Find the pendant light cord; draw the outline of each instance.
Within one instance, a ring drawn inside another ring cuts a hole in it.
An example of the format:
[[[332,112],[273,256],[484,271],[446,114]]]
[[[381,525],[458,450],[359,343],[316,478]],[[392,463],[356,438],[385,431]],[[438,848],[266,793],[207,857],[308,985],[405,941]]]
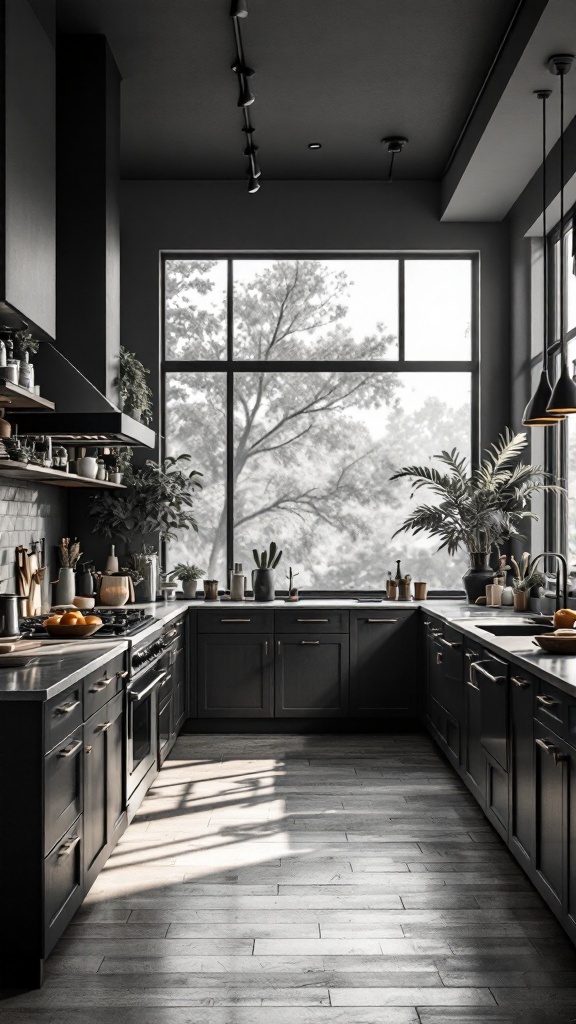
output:
[[[560,146],[560,173],[561,179],[560,183],[561,187],[560,192],[560,323],[561,345],[562,363],[566,363],[567,354],[565,348],[565,333],[564,328],[565,324],[564,307],[564,273],[565,269],[564,250],[564,80],[565,76],[563,72],[560,76],[560,119],[561,123]]]
[[[548,263],[547,214],[547,172],[546,165],[547,143],[547,130],[546,107],[548,95],[542,94],[543,109],[542,130],[542,146],[543,158],[542,189],[543,229],[543,315],[544,319],[543,354],[543,369],[548,370]]]

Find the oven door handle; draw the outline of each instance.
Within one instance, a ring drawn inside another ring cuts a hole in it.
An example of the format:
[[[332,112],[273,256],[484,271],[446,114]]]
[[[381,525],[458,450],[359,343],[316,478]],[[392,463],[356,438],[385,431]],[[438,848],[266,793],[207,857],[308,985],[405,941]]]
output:
[[[149,694],[164,681],[167,675],[167,671],[163,670],[154,677],[154,678],[143,690],[139,691],[130,690],[128,694],[129,700],[134,703],[138,702]]]

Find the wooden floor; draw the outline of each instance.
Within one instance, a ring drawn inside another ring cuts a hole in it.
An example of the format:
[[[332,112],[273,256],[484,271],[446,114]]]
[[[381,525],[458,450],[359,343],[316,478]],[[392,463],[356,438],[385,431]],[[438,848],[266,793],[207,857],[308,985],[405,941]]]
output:
[[[44,990],[6,998],[0,1005],[0,1024],[338,1024],[451,1024],[477,1022],[562,1024],[576,1019],[576,951],[450,768],[426,736],[182,736],[136,818],[50,960]]]

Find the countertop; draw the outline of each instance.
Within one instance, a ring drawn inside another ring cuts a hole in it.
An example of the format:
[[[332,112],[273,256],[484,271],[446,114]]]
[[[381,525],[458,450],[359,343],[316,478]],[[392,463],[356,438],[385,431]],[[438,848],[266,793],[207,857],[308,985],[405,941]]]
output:
[[[90,672],[104,665],[111,656],[127,650],[129,644],[125,641],[119,641],[95,644],[88,640],[40,647],[25,653],[36,663],[26,668],[16,668],[2,667],[0,659],[0,700],[47,700],[63,692],[85,677]]]

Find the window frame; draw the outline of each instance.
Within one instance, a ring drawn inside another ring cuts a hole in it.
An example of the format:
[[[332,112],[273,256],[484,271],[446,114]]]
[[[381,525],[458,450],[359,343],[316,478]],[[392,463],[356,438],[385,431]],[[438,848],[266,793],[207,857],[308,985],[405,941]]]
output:
[[[233,476],[234,433],[233,412],[234,374],[245,372],[336,372],[344,370],[350,372],[372,371],[386,373],[400,372],[405,373],[470,373],[471,397],[471,428],[470,447],[472,464],[477,464],[480,456],[480,255],[478,251],[451,250],[433,251],[422,250],[366,251],[325,251],[199,250],[161,250],[160,255],[160,458],[166,454],[166,374],[177,372],[220,372],[226,375],[226,553],[228,574],[232,571],[234,563],[234,509]],[[398,262],[398,358],[393,360],[235,360],[233,351],[234,337],[233,304],[233,261],[260,260],[344,260],[392,260]],[[405,358],[405,261],[411,259],[434,260],[464,260],[470,262],[471,288],[470,359],[442,361],[432,360],[411,360]],[[166,358],[165,267],[170,260],[227,260],[227,334],[226,357],[218,360],[175,360]],[[321,596],[357,594],[361,591],[328,591],[306,588],[307,593]],[[449,590],[430,591],[438,596],[453,596],[456,592]]]

